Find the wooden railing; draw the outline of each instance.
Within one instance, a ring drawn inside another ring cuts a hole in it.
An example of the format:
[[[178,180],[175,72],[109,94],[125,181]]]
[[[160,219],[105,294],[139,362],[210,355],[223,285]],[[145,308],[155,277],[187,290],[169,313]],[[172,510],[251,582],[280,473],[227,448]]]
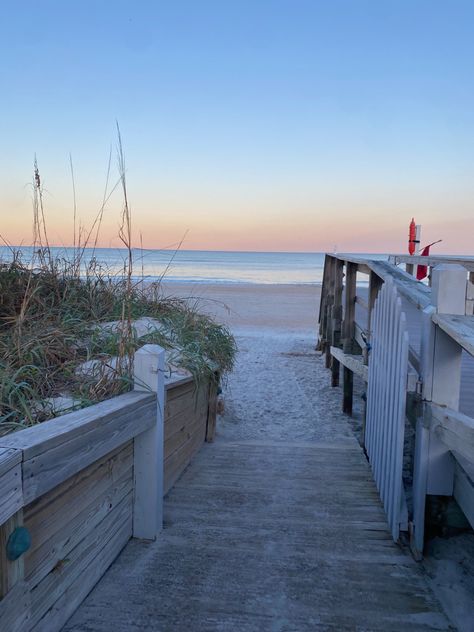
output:
[[[474,419],[459,412],[462,350],[474,356],[474,320],[470,302],[473,296],[471,260],[461,267],[457,258],[448,258],[448,263],[422,258],[421,264],[431,266],[431,286],[421,283],[389,261],[368,260],[346,255],[326,255],[319,319],[319,335],[318,348],[325,354],[326,365],[331,371],[331,384],[338,387],[341,368],[343,373],[342,409],[352,415],[355,374],[368,383],[368,407],[376,413],[371,422],[370,437],[366,436],[365,409],[362,442],[372,456],[374,473],[382,497],[396,498],[395,487],[401,483],[399,468],[396,476],[390,475],[389,480],[395,490],[387,490],[385,476],[393,465],[393,444],[403,445],[403,428],[395,421],[394,408],[402,395],[395,392],[396,384],[389,374],[391,358],[383,355],[401,353],[388,322],[406,311],[408,321],[416,314],[416,321],[407,324],[417,328],[421,341],[420,347],[409,340],[406,368],[406,416],[416,427],[413,479],[413,506],[408,517],[412,549],[417,558],[423,553],[425,504],[427,494],[454,496],[470,523],[474,526]],[[402,302],[400,314],[396,316],[393,305],[379,309],[378,325],[373,322],[375,305],[381,288],[388,280]],[[398,529],[386,509],[395,538]],[[368,285],[364,290],[358,283],[361,274]],[[378,354],[377,366],[370,366],[371,358]]]
[[[57,632],[104,573],[131,537],[149,540],[156,538],[163,523],[163,496],[174,483],[206,439],[212,441],[215,424],[215,384],[196,384],[190,376],[165,379],[163,350],[156,345],[146,345],[135,353],[135,387],[134,391],[0,438],[0,630],[7,632]]]
[[[428,271],[428,281],[431,286],[432,272],[435,266],[439,265],[450,264],[460,265],[465,269],[468,279],[466,297],[466,315],[474,315],[474,258],[468,258],[456,256],[428,256],[428,257],[404,255],[389,255],[389,262],[397,266],[401,264],[405,265],[406,271],[410,274],[416,276],[417,265],[421,265],[427,267]]]

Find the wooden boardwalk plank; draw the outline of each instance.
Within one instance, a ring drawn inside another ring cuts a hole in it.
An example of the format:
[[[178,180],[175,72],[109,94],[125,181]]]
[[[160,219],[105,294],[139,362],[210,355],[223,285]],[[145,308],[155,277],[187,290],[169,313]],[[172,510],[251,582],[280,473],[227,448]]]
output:
[[[152,545],[133,541],[66,626],[65,631],[116,632],[147,630],[283,631],[336,630],[419,630],[450,629],[417,564],[392,541],[365,457],[355,441],[342,441],[339,447],[306,443],[293,445],[261,442],[227,443],[220,441],[212,445],[205,445],[165,501],[165,529],[159,540]]]

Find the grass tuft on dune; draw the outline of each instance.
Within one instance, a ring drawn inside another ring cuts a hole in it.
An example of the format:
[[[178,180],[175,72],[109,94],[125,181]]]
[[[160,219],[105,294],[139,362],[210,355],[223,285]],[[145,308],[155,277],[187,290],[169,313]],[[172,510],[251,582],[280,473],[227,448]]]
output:
[[[166,349],[168,366],[188,369],[197,380],[211,379],[232,369],[236,348],[234,339],[227,329],[197,311],[197,306],[180,299],[162,297],[159,284],[134,283],[127,275],[118,277],[110,274],[93,261],[86,266],[60,259],[54,260],[42,252],[34,265],[23,263],[20,255],[15,253],[12,261],[0,264],[0,435],[46,420],[71,409],[83,407],[129,390],[132,383],[133,353],[145,343],[158,343]],[[143,332],[134,327],[135,320],[148,317],[149,324]],[[77,371],[83,362],[95,361],[95,371]],[[67,402],[62,408],[57,402]]]

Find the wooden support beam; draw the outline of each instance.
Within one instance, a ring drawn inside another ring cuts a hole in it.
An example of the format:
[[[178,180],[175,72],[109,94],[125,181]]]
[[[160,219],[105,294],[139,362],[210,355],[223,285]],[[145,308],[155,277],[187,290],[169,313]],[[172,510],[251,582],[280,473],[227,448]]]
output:
[[[436,435],[450,450],[458,453],[469,461],[474,462],[474,419],[450,408],[440,406],[430,402],[429,407],[431,415],[430,424],[432,429]]]
[[[211,379],[209,384],[208,399],[208,410],[206,430],[206,442],[213,442],[215,437],[217,414],[217,397],[219,380],[219,376],[216,374],[215,379]]]
[[[355,298],[355,302],[361,306],[364,309],[368,311],[369,307],[368,303],[360,296],[356,296]]]
[[[360,377],[366,382],[368,381],[368,367],[364,364],[362,360],[362,356],[344,353],[342,349],[334,347],[331,347],[331,355],[341,364],[345,367],[352,373],[354,373]]]
[[[470,355],[474,355],[474,317],[470,316],[449,314],[433,314],[433,322],[438,325],[441,329],[461,347],[467,351]]]
[[[357,271],[357,264],[349,262],[346,265],[345,302],[343,328],[343,349],[345,353],[351,353],[354,351],[355,333],[355,313],[356,293]],[[352,415],[353,403],[353,373],[343,362],[343,412]]]
[[[371,272],[369,278],[369,285],[368,308],[368,312],[367,329],[369,336],[370,341],[371,324],[372,314],[376,299],[381,288],[383,284],[383,280],[379,275],[374,272]]]
[[[455,466],[454,489],[453,495],[470,524],[474,529],[474,467],[471,454],[470,461],[466,461],[463,457],[455,453]]]
[[[334,296],[332,312],[332,337],[331,342],[332,346],[339,347],[341,343],[342,313],[343,276],[344,262],[336,259],[334,265],[333,272],[334,286]],[[331,368],[331,384],[334,388],[339,385],[339,378],[340,366],[338,360],[332,357]]]
[[[365,357],[366,346],[368,335],[367,331],[362,328],[356,321],[354,324],[354,339],[361,349],[363,353],[364,357]]]
[[[328,370],[331,363],[330,346],[332,342],[332,314],[334,299],[334,270],[336,261],[334,257],[326,256],[326,261],[328,278],[326,298],[325,311],[326,326],[325,329],[325,341],[324,345],[325,351],[325,365]]]

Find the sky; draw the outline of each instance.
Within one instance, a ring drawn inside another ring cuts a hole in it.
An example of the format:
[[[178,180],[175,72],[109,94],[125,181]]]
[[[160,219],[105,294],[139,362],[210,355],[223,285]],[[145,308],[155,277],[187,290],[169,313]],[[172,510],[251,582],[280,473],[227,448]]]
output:
[[[77,210],[82,227],[89,228],[100,207],[104,193],[110,150],[112,154],[110,187],[118,180],[116,121],[120,126],[125,155],[135,244],[159,249],[180,243],[188,249],[300,251],[406,252],[409,221],[413,215],[422,226],[422,243],[443,239],[435,252],[473,254],[474,214],[474,2],[454,0],[193,0],[42,2],[0,0],[0,234],[12,244],[31,243],[33,161],[36,154],[43,184],[49,242],[70,245],[73,239],[73,200],[70,155],[73,165]],[[116,246],[122,199],[117,190],[107,204],[100,236],[101,246]]]

